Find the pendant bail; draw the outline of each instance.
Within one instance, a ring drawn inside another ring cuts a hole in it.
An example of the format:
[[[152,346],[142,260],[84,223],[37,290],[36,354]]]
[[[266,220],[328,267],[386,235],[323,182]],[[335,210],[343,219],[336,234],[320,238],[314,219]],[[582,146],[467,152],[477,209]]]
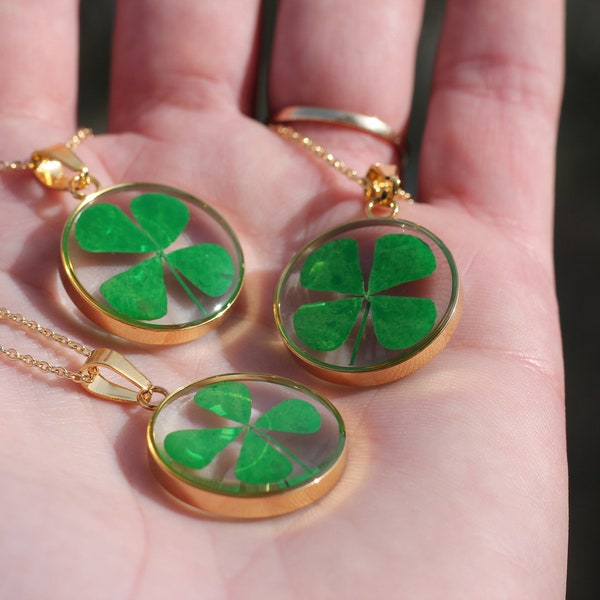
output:
[[[47,187],[58,190],[66,190],[79,199],[83,199],[87,195],[82,192],[91,185],[99,189],[99,183],[96,178],[90,175],[87,167],[68,145],[58,144],[51,147],[33,152],[31,159],[33,166],[33,173],[40,182]]]
[[[413,201],[409,193],[402,188],[397,165],[376,163],[370,166],[365,177],[364,190],[365,198],[367,202],[366,212],[369,217],[374,217],[382,211],[387,212],[389,217],[395,217],[399,211],[398,200],[411,202]]]
[[[92,351],[89,357],[79,370],[84,373],[89,373],[93,375],[91,381],[82,381],[81,383],[91,394],[104,399],[125,403],[138,404],[147,409],[153,410],[157,407],[150,402],[152,394],[156,392],[163,396],[168,395],[165,389],[156,386],[127,359],[119,353],[110,349],[100,348]],[[108,369],[132,384],[134,388],[116,383],[108,379],[100,373],[101,368]]]

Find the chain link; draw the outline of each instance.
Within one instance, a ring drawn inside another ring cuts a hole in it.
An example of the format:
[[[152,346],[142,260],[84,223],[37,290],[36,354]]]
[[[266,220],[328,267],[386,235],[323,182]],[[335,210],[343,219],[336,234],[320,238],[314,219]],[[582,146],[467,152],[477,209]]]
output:
[[[70,140],[65,143],[65,146],[73,150],[83,141],[88,138],[94,136],[92,128],[79,128]]]
[[[359,176],[357,171],[349,167],[343,162],[308,137],[301,134],[288,125],[272,124],[271,128],[282,137],[298,144],[351,180],[357,183],[364,189],[366,198],[368,202],[366,210],[369,216],[375,216],[376,211],[382,209],[388,212],[393,217],[398,213],[398,205],[396,199],[412,203],[413,199],[409,193],[400,187],[400,178],[395,174],[391,176],[384,173],[379,165],[372,165],[365,177]]]
[[[35,368],[44,373],[53,375],[59,378],[68,379],[78,383],[92,383],[95,374],[89,371],[84,372],[80,371],[72,371],[64,367],[51,365],[47,362],[38,360],[28,354],[22,354],[13,348],[6,349],[0,344],[0,353],[4,354],[9,360],[19,361],[29,367]],[[22,315],[14,313],[3,307],[0,307],[0,318],[41,335],[48,339],[72,350],[84,356],[88,357],[92,354],[88,348],[81,344],[40,325],[34,321],[25,319]]]
[[[29,170],[33,168],[33,163],[28,161],[10,161],[0,160],[0,173],[7,171],[25,171]]]
[[[34,165],[32,161],[15,160],[15,161],[0,160],[0,174],[8,171],[19,172],[27,171],[33,169]],[[94,135],[92,129],[88,128],[80,128],[65,144],[66,147],[72,150],[76,148],[84,140]]]
[[[365,188],[370,184],[365,177],[361,177],[356,170],[352,169],[339,159],[309,138],[301,134],[292,128],[286,125],[270,125],[279,135],[298,144],[351,180]]]

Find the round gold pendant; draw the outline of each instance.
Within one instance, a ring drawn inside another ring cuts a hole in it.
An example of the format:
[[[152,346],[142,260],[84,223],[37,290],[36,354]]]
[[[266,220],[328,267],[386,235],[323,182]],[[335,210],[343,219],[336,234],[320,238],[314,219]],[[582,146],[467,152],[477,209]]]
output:
[[[276,290],[274,309],[276,323],[286,346],[312,374],[336,383],[365,386],[383,384],[408,375],[425,364],[442,350],[457,327],[461,309],[459,277],[453,257],[441,240],[427,230],[409,221],[371,218],[346,224],[328,231],[305,246],[292,260],[282,275]]]
[[[88,195],[67,221],[62,236],[61,261],[61,276],[68,294],[81,311],[96,324],[113,334],[138,342],[152,344],[174,344],[190,341],[208,332],[224,319],[241,290],[244,268],[243,256],[237,237],[221,216],[203,201],[180,190],[156,184],[132,183],[112,186]]]
[[[214,377],[193,383],[169,395],[157,408],[148,427],[148,443],[151,468],[159,481],[171,494],[195,508],[225,516],[244,518],[259,518],[279,515],[299,509],[319,499],[333,487],[342,473],[345,457],[345,430],[341,416],[331,403],[307,387],[287,379],[268,375],[244,374],[228,374]]]

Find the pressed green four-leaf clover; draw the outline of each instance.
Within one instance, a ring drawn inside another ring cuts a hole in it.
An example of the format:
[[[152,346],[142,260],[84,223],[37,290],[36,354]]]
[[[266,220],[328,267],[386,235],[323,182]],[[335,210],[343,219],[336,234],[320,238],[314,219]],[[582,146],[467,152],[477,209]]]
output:
[[[194,395],[194,402],[198,406],[239,425],[233,426],[202,429],[181,430],[169,433],[164,440],[165,451],[178,464],[193,469],[201,469],[207,466],[234,440],[243,435],[241,447],[235,468],[235,475],[239,481],[247,484],[264,485],[279,482],[286,479],[293,470],[293,462],[302,468],[307,477],[317,472],[306,465],[272,436],[270,432],[278,432],[298,434],[309,434],[317,432],[321,427],[322,419],[317,410],[308,402],[298,399],[285,400],[274,406],[251,424],[252,395],[245,384],[233,381],[223,381],[201,389]]]
[[[137,223],[132,220],[118,207],[109,203],[94,204],[83,211],[77,222],[75,236],[80,247],[84,250],[95,253],[131,253],[135,254],[154,253],[152,257],[146,259],[105,281],[100,287],[100,292],[108,304],[116,311],[130,318],[149,321],[159,319],[167,314],[167,294],[164,276],[164,264],[202,313],[207,314],[191,287],[194,286],[210,297],[217,297],[225,293],[231,285],[234,275],[234,264],[226,250],[217,244],[205,243],[183,248],[167,253],[166,249],[177,240],[189,222],[189,210],[183,202],[166,194],[149,193],[135,197],[130,204],[130,210]]]
[[[366,287],[360,263],[358,242],[352,238],[342,238],[331,241],[318,248],[307,257],[300,274],[300,282],[303,287],[314,291],[333,292],[346,296],[338,299],[301,305],[294,315],[294,327],[299,339],[309,347],[318,351],[331,351],[337,349],[348,340],[362,310],[362,317],[350,361],[353,366],[370,315],[376,340],[386,349],[397,350],[408,348],[416,343],[429,333],[436,321],[436,308],[432,299],[380,294],[401,284],[421,279],[433,273],[436,267],[436,259],[430,247],[417,237],[403,234],[389,234],[378,238],[375,244],[373,263]]]

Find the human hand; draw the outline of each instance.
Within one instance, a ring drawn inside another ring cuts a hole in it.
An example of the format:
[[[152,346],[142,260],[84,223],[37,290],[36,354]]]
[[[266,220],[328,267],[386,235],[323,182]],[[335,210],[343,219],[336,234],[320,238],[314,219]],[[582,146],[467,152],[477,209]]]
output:
[[[27,174],[2,176],[3,305],[93,346],[116,346],[158,384],[171,389],[199,378],[232,371],[270,372],[302,381],[331,398],[345,418],[349,439],[348,465],[342,479],[329,495],[303,511],[275,519],[238,523],[190,515],[167,498],[147,470],[143,441],[147,415],[90,398],[77,387],[2,361],[4,388],[0,405],[2,494],[1,555],[5,568],[0,595],[36,598],[272,597],[547,598],[564,596],[566,552],[566,472],[560,339],[552,269],[553,160],[561,82],[562,6],[560,2],[449,2],[420,159],[419,203],[403,208],[401,216],[435,231],[454,253],[465,293],[462,322],[447,348],[423,369],[396,383],[372,389],[341,388],[314,379],[293,362],[278,339],[270,310],[275,283],[291,254],[329,227],[359,216],[358,189],[249,117],[254,96],[258,2],[129,1],[121,3],[115,38],[109,134],[85,142],[77,152],[103,184],[146,180],[185,189],[212,204],[236,229],[245,252],[247,273],[242,299],[225,325],[198,341],[178,347],[146,348],[109,338],[74,313],[58,283],[56,268],[60,231],[74,204],[68,195],[44,190]],[[421,4],[381,0],[376,6],[318,0],[281,2],[270,83],[273,110],[292,104],[326,106],[375,115],[401,129],[408,118]],[[75,127],[76,67],[76,2],[60,0],[51,4],[38,1],[1,4],[0,158],[27,157],[33,149],[67,139]],[[350,165],[361,168],[390,158],[387,146],[361,133],[313,125],[303,130]],[[0,344],[47,356],[51,350],[2,326]],[[72,354],[53,362],[72,363]]]

